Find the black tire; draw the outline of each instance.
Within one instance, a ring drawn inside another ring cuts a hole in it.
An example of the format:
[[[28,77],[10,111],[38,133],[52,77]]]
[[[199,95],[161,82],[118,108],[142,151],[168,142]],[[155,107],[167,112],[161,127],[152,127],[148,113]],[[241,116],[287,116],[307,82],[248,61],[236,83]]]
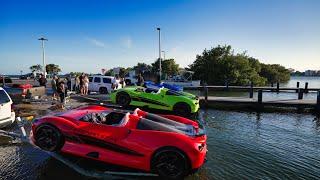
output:
[[[117,94],[116,97],[116,103],[121,106],[126,107],[128,107],[130,105],[131,99],[129,95],[130,94],[128,94],[124,92],[121,92]]]
[[[162,179],[178,180],[182,179],[189,174],[190,170],[190,167],[189,162],[186,156],[180,151],[174,148],[168,148],[159,151],[153,156],[151,164],[152,170],[153,172],[157,173],[160,177]]]
[[[130,79],[126,79],[125,81],[126,85],[132,85],[131,82],[131,80]]]
[[[184,103],[178,103],[174,105],[173,110],[176,114],[176,115],[186,117],[190,117],[191,115],[191,108],[188,104]]]
[[[62,134],[59,129],[58,130],[55,126],[48,124],[43,124],[38,127],[35,134],[35,144],[42,149],[48,151],[55,152],[60,151],[64,144],[64,138]]]
[[[106,87],[100,87],[99,89],[99,93],[102,94],[108,94],[108,91]]]

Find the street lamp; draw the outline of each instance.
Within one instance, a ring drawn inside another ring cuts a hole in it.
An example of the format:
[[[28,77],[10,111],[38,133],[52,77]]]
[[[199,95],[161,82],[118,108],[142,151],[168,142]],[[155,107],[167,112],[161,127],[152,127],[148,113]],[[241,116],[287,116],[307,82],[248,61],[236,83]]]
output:
[[[161,77],[162,73],[161,75],[162,70],[161,63],[161,32],[159,26],[157,29],[159,33],[159,64],[160,68],[159,68],[160,82],[161,84]]]
[[[164,56],[163,60],[167,60],[165,58],[165,51],[161,51],[163,54],[163,58]]]
[[[45,54],[44,41],[48,41],[49,40],[43,37],[42,37],[37,40],[40,40],[42,43],[42,54],[43,58],[42,56],[43,60],[43,69],[44,77],[46,77],[46,69],[45,58]]]

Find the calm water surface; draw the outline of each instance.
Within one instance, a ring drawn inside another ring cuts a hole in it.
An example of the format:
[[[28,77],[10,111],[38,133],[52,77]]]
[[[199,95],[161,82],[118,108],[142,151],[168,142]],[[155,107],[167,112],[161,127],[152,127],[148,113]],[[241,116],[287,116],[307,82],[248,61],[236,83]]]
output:
[[[210,109],[208,110],[201,110],[200,116],[205,121],[208,138],[208,161],[198,173],[187,178],[192,180],[195,179],[320,179],[320,119],[312,115],[288,113],[261,113],[239,112],[223,111]],[[28,145],[14,144],[8,144],[6,138],[0,137],[0,179],[87,179],[45,153]],[[310,87],[320,88],[320,78],[293,77],[285,86],[294,87],[299,80],[302,86],[307,80]],[[249,93],[243,92],[209,92],[214,95],[225,96],[240,96],[247,97]],[[296,93],[279,94],[275,93],[263,96],[270,99],[277,98],[296,98]],[[94,169],[99,166],[92,162],[86,166]],[[19,131],[17,126],[12,126],[7,130]],[[314,98],[315,94],[309,93],[307,98]]]
[[[200,115],[205,121],[207,129],[208,139],[208,161],[200,171],[187,179],[220,179],[224,178],[231,179],[235,178],[246,179],[260,178],[267,179],[320,179],[320,121],[316,116],[301,114],[256,113],[223,111],[215,110],[202,110]],[[0,169],[1,179],[56,179],[60,178],[67,179],[86,179],[74,171],[46,154],[27,145],[0,145]],[[94,168],[94,162],[89,168]],[[12,127],[11,130],[17,129],[16,127]]]
[[[305,83],[308,82],[308,87],[311,88],[320,88],[320,77],[294,77],[294,76],[286,83],[281,84],[280,87],[290,87],[295,88],[298,81],[299,83],[300,81],[300,88],[304,88],[305,87]],[[298,98],[298,94],[294,92],[283,92],[279,93],[273,92],[263,92],[263,100],[269,101],[276,100],[281,100],[296,99]],[[228,90],[230,91],[209,91],[209,95],[211,96],[230,97],[242,97],[246,98],[249,97],[249,92],[241,91],[243,92]],[[311,92],[304,94],[303,99],[316,100],[317,93],[315,92]],[[204,95],[203,94],[203,92],[199,91],[191,90],[187,91],[200,96]],[[258,95],[256,91],[254,94],[254,97],[256,100]]]

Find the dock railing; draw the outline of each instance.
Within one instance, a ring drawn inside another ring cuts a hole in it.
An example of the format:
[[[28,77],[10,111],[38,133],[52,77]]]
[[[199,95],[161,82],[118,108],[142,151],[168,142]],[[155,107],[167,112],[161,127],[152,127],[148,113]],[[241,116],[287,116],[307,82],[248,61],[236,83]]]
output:
[[[226,97],[225,103],[235,103],[252,104],[265,105],[284,106],[289,107],[287,106],[302,107],[313,107],[316,111],[320,113],[320,88],[309,88],[309,84],[310,83],[306,82],[304,88],[300,88],[300,82],[297,82],[297,87],[280,87],[280,83],[277,83],[275,88],[272,83],[270,88],[266,86],[262,87],[254,87],[253,82],[248,86],[231,86],[226,83],[225,86],[211,86],[207,85],[201,86],[185,87],[184,90],[199,90],[204,95],[199,99],[203,99],[206,107],[210,103],[218,102],[221,103],[224,101],[222,97],[215,97],[209,96],[209,91],[227,91],[231,90],[236,91],[236,90],[241,91],[245,91],[249,92],[249,98],[245,99],[239,100],[239,97],[235,97],[234,102],[231,97]],[[263,92],[273,92],[277,93],[290,92],[297,93],[297,98],[295,99],[263,101]],[[303,99],[305,94],[311,92],[317,92],[316,100]],[[257,92],[257,99],[253,101],[254,92]]]

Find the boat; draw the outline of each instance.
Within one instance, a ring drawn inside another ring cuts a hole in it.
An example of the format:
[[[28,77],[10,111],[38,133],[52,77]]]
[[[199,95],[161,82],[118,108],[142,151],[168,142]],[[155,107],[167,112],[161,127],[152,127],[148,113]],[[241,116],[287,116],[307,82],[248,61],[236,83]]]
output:
[[[193,80],[192,77],[194,73],[193,71],[181,70],[180,72],[179,70],[179,74],[171,77],[169,77],[165,80],[162,81],[163,83],[174,86],[187,87],[195,87],[200,86],[200,80]]]

